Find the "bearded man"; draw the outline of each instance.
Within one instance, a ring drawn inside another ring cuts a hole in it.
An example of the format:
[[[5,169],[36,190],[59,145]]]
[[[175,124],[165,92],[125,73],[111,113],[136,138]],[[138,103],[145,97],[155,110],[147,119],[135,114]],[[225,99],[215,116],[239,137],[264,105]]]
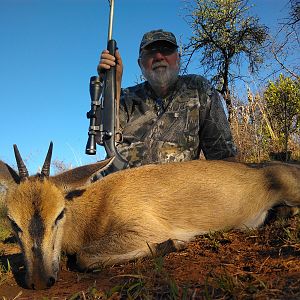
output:
[[[116,146],[120,154],[129,163],[129,167],[134,167],[146,164],[189,160],[198,159],[201,149],[206,159],[221,159],[234,160],[237,153],[232,137],[229,124],[221,102],[220,96],[204,77],[193,74],[180,76],[180,56],[176,39],[173,33],[160,29],[145,33],[140,43],[138,63],[144,77],[147,81],[132,87],[121,89],[121,84],[123,69],[122,61],[118,49],[115,56],[110,55],[106,49],[102,53],[97,70],[101,78],[103,72],[112,66],[116,66],[117,78],[117,93],[120,93],[120,103],[119,114],[120,126],[123,138]]]

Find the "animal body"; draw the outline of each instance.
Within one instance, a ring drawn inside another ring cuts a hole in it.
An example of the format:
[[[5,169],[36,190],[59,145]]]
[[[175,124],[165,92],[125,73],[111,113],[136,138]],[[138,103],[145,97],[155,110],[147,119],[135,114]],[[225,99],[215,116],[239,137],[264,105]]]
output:
[[[82,269],[92,269],[104,264],[113,264],[145,256],[151,253],[162,254],[168,251],[181,248],[185,243],[198,235],[217,230],[232,229],[240,229],[260,226],[264,221],[268,210],[280,203],[295,206],[300,204],[300,168],[286,164],[272,165],[260,168],[253,168],[240,163],[217,161],[195,161],[157,165],[150,165],[126,170],[111,174],[95,182],[89,181],[93,175],[109,166],[111,159],[70,170],[55,176],[49,176],[49,171],[52,148],[51,144],[41,174],[30,177],[16,147],[15,148],[19,174],[14,172],[4,163],[0,164],[0,174],[11,174],[9,179],[11,184],[6,199],[8,215],[22,250],[26,267],[26,282],[29,288],[42,289],[53,285],[58,275],[61,249],[70,254],[76,254],[78,267]]]

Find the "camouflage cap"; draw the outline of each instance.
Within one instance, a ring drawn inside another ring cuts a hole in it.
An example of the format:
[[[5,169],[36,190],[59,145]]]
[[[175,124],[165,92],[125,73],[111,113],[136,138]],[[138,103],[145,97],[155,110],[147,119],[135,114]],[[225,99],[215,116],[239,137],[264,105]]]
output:
[[[147,46],[154,42],[159,41],[165,41],[169,42],[178,47],[175,35],[173,33],[165,31],[161,29],[157,29],[159,30],[153,30],[144,34],[141,42],[139,51],[140,51]]]

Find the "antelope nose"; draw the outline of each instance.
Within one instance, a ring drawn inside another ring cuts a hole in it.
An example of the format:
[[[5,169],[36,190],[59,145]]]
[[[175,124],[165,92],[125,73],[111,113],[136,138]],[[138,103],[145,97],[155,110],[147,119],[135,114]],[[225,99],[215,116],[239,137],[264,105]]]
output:
[[[54,277],[49,277],[47,281],[46,285],[47,286],[43,285],[42,286],[37,284],[32,283],[30,287],[30,288],[34,290],[38,290],[52,287],[55,283],[56,281]]]
[[[54,277],[49,277],[47,284],[48,289],[49,288],[53,286],[56,281]]]

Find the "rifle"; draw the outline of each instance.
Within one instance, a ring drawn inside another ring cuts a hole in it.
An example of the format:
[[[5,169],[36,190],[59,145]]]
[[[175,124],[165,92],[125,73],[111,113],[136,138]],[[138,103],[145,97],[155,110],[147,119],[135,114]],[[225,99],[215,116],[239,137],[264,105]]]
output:
[[[127,167],[128,163],[121,157],[116,148],[116,136],[117,132],[116,123],[116,67],[112,67],[104,73],[104,81],[98,76],[92,76],[90,79],[91,110],[87,114],[87,118],[90,119],[90,124],[88,134],[88,139],[85,152],[89,155],[96,155],[96,143],[104,147],[108,158],[111,157],[115,157],[107,173],[111,173],[123,169]],[[107,48],[111,55],[115,55],[116,47],[116,41],[112,37],[112,29],[114,6],[114,0],[109,0],[110,6],[108,37]]]

